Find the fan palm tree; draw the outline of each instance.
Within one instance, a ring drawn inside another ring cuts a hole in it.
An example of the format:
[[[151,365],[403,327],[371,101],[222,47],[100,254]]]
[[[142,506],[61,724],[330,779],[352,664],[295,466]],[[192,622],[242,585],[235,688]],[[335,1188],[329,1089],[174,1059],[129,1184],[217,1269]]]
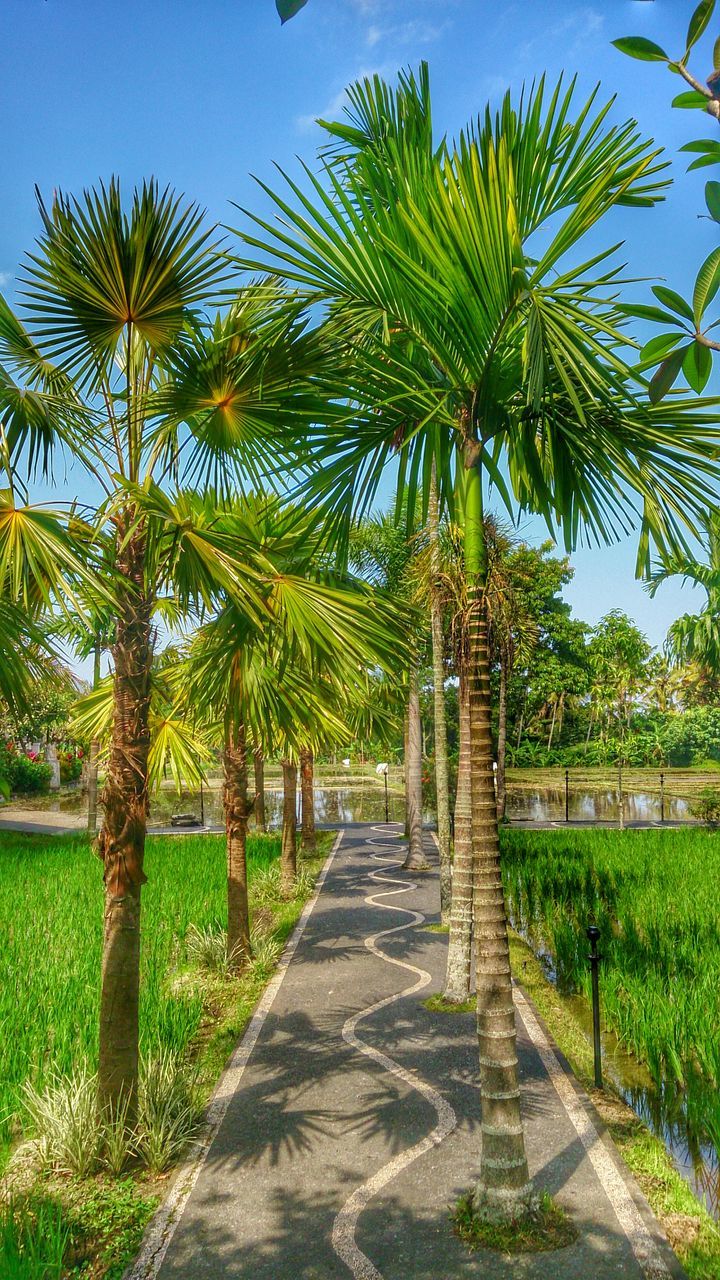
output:
[[[483,530],[484,487],[491,482],[509,510],[539,510],[572,546],[582,529],[602,543],[640,524],[639,563],[647,564],[651,536],[662,546],[684,544],[715,483],[718,435],[707,406],[675,398],[654,406],[642,376],[622,358],[630,341],[611,296],[619,281],[608,250],[581,261],[579,242],[618,204],[650,204],[660,195],[658,153],[639,136],[634,122],[612,127],[593,98],[573,111],[573,87],[546,92],[544,83],[464,129],[457,143],[432,153],[402,126],[409,115],[430,121],[427,75],[405,75],[395,93],[377,77],[350,88],[351,121],[327,129],[335,145],[350,158],[327,161],[320,175],[305,171],[302,186],[288,178],[286,195],[267,190],[278,220],[256,217],[245,235],[244,267],[275,271],[314,304],[326,306],[329,326],[347,343],[351,407],[345,423],[313,432],[318,470],[313,488],[339,516],[368,507],[389,461],[397,461],[400,493],[407,493],[410,520],[419,501],[426,510],[434,462],[441,507],[452,506],[456,463],[465,470],[463,520],[470,620],[468,658],[479,1056],[482,1097],[482,1163],[473,1201],[478,1213],[503,1217],[533,1203],[519,1105],[513,1002],[493,784],[488,633],[485,605],[487,551]]]
[[[135,190],[126,207],[115,180],[76,199],[58,193],[49,207],[39,198],[42,231],[24,269],[24,320],[0,306],[0,411],[11,456],[44,459],[54,436],[67,445],[105,493],[99,519],[113,543],[114,701],[112,740],[102,801],[104,814],[99,840],[105,882],[105,920],[100,1019],[99,1106],[133,1119],[137,1092],[140,911],[147,809],[150,688],[155,633],[152,618],[156,597],[171,588],[182,610],[208,606],[219,592],[234,592],[247,609],[262,610],[257,571],[237,541],[230,542],[216,527],[216,512],[186,499],[182,486],[211,480],[225,490],[243,467],[252,474],[281,420],[322,412],[307,375],[314,357],[284,298],[265,286],[248,289],[220,318],[208,319],[204,310],[228,277],[228,266],[199,209],[150,181]]]
[[[294,890],[296,871],[296,797],[298,757],[333,737],[340,741],[347,731],[343,713],[362,677],[364,665],[394,665],[398,625],[386,620],[375,594],[330,567],[322,533],[312,515],[280,506],[277,500],[258,495],[235,504],[223,517],[223,529],[254,549],[256,561],[263,566],[263,625],[259,626],[232,596],[197,631],[190,644],[181,679],[185,689],[192,688],[194,714],[221,720],[223,729],[228,876],[228,957],[238,968],[249,953],[250,941],[245,860],[247,820],[253,805],[248,800],[247,736],[282,755],[284,801],[280,888],[288,895]]]
[[[350,559],[354,568],[379,591],[395,602],[397,608],[418,604],[417,579],[413,565],[421,547],[421,536],[417,530],[409,538],[407,531],[392,515],[384,514],[365,519],[353,532],[350,544]],[[427,869],[422,840],[422,741],[419,670],[424,638],[421,620],[418,615],[418,625],[407,646],[408,658],[406,670],[406,702],[404,736],[405,785],[406,795],[406,833],[408,837],[408,854],[404,864],[405,869],[422,870]]]

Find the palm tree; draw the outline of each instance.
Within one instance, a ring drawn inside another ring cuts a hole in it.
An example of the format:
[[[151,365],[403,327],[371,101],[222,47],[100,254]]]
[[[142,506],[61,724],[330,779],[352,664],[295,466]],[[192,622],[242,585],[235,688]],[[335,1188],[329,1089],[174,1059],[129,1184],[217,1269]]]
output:
[[[694,587],[699,585],[706,594],[706,604],[698,614],[684,614],[673,622],[668,630],[667,650],[676,666],[696,661],[716,680],[720,674],[720,516],[713,512],[703,521],[707,556],[706,561],[700,561],[689,555],[678,554],[666,557],[651,575],[648,586],[653,597],[660,585],[671,577],[679,576]]]
[[[247,737],[282,756],[283,812],[281,859],[281,891],[289,897],[294,890],[296,875],[296,813],[297,761],[302,751],[316,749],[327,737],[341,739],[347,730],[342,714],[365,663],[392,664],[397,643],[396,629],[386,621],[374,595],[329,566],[322,532],[311,514],[281,506],[276,499],[259,495],[237,502],[222,517],[222,529],[252,550],[264,574],[260,585],[264,609],[262,626],[231,595],[193,635],[181,676],[182,687],[193,690],[193,709],[200,719],[220,720],[223,736],[228,879],[228,959],[238,969],[250,953],[246,863],[247,820],[253,805],[248,800]]]
[[[421,540],[417,530],[412,538],[391,515],[385,514],[365,519],[353,532],[350,544],[350,558],[354,568],[365,578],[394,601],[396,608],[417,603],[417,577],[413,565],[421,547]],[[422,630],[419,626],[411,637],[406,674],[406,706],[404,736],[405,787],[406,797],[406,834],[408,838],[408,854],[403,867],[412,870],[427,870],[422,840],[422,739],[419,676],[420,659],[423,640]]]
[[[125,208],[117,181],[74,199],[58,193],[48,208],[39,197],[42,232],[25,266],[25,324],[3,304],[0,317],[0,358],[15,380],[3,390],[11,436],[24,398],[43,415],[30,438],[43,444],[54,429],[105,492],[99,519],[113,540],[114,678],[113,736],[102,800],[104,815],[98,846],[104,869],[105,913],[99,1045],[99,1106],[133,1120],[137,1095],[140,916],[148,790],[150,683],[155,635],[152,618],[157,595],[172,587],[183,610],[210,604],[218,590],[235,592],[248,608],[260,608],[256,571],[238,542],[231,543],[216,530],[216,511],[187,500],[180,485],[211,480],[226,489],[242,464],[252,472],[282,416],[286,421],[309,410],[308,345],[285,300],[263,285],[249,291],[219,319],[207,320],[202,310],[227,280],[228,266],[199,209],[149,181],[136,190]],[[322,411],[316,396],[312,415]]]
[[[408,117],[430,118],[427,71],[403,77],[395,93],[377,77],[350,88],[351,120],[327,130],[350,161],[332,160],[319,175],[305,171],[302,187],[288,178],[288,197],[268,192],[279,214],[276,221],[255,217],[244,266],[274,271],[329,314],[328,326],[347,347],[346,377],[353,402],[345,423],[312,433],[319,470],[313,487],[337,513],[368,506],[390,459],[397,459],[400,493],[407,491],[410,521],[419,500],[426,510],[434,462],[441,507],[453,506],[456,461],[464,472],[464,550],[468,592],[472,826],[479,1051],[482,1104],[482,1164],[473,1200],[478,1213],[504,1217],[532,1203],[519,1105],[513,1004],[492,769],[491,701],[485,592],[488,553],[483,532],[484,485],[491,482],[508,509],[542,511],[572,545],[583,525],[597,541],[610,540],[641,520],[640,560],[646,564],[651,535],[664,546],[682,543],[713,488],[717,434],[706,406],[677,400],[653,406],[644,379],[621,358],[630,340],[607,290],[617,289],[618,275],[605,252],[579,262],[578,244],[617,203],[651,204],[659,194],[657,152],[641,139],[633,123],[611,127],[590,100],[572,115],[573,89],[556,88],[548,97],[542,82],[515,106],[508,95],[496,116],[487,113],[428,164],[428,147],[416,148]]]

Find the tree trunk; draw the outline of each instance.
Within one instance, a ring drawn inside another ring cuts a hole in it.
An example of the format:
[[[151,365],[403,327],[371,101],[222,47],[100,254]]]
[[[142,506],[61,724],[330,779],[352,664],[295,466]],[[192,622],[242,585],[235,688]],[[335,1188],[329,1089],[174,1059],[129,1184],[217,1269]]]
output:
[[[256,831],[267,832],[267,824],[265,802],[264,769],[264,760],[262,748],[256,746],[253,753],[254,767],[254,780],[255,790],[254,811]]]
[[[403,769],[405,797],[405,816],[404,835],[405,839],[409,839],[410,829],[410,822],[409,811],[410,801],[409,768],[410,751],[409,746],[409,712],[406,707],[404,718],[404,727],[403,731],[404,741]]]
[[[548,751],[550,751],[554,734],[556,721],[558,700],[557,699],[557,695],[554,695],[553,709],[548,741]]]
[[[100,748],[100,744],[97,739],[93,739],[90,744],[89,753],[87,783],[88,809],[87,828],[90,835],[94,838],[97,830],[98,794],[98,763]],[[93,690],[97,690],[100,680],[101,646],[97,640],[94,647],[93,684]]]
[[[480,1174],[473,1193],[473,1206],[480,1217],[503,1220],[527,1212],[533,1202],[525,1149],[520,1104],[515,1020],[505,906],[502,884],[492,756],[491,696],[487,621],[484,595],[487,567],[482,505],[482,481],[479,465],[469,449],[465,514],[465,550],[468,587],[472,837],[474,873],[473,902],[476,966],[477,1014],[482,1112],[482,1150]]]
[[[314,853],[316,846],[316,837],[314,811],[314,758],[313,753],[308,747],[300,751],[301,788],[302,818],[302,846],[303,852],[310,854]]]
[[[417,667],[413,666],[410,676],[410,689],[408,706],[407,773],[407,808],[409,849],[403,868],[410,870],[425,870],[427,866],[423,850],[422,833],[422,778],[421,723],[418,675]]]
[[[507,658],[506,654],[501,654],[499,669],[498,733],[497,748],[497,758],[496,797],[498,822],[504,821],[506,809],[506,763],[507,741],[507,689],[508,681]]]
[[[444,639],[442,621],[442,610],[438,579],[440,570],[439,523],[439,507],[435,475],[433,470],[429,512],[429,531],[432,562],[431,613],[434,704],[434,724],[438,838],[440,863],[440,905],[442,922],[447,923],[450,915],[452,888],[452,869],[450,823],[449,773],[445,695]]]
[[[449,943],[444,999],[459,1003],[469,999],[470,989],[472,948],[473,884],[471,811],[469,687],[466,673],[461,670],[459,697],[459,754],[454,831],[454,855],[452,871],[452,890]]]
[[[283,780],[283,814],[281,860],[281,892],[284,897],[291,897],[294,890],[297,872],[296,849],[297,815],[296,807],[297,791],[297,767],[295,763],[285,758],[282,762]]]
[[[229,728],[226,738],[224,754],[224,798],[227,864],[227,954],[230,968],[238,973],[251,954],[246,851],[248,806],[247,786],[248,778],[245,725],[241,723]]]
[[[113,725],[107,777],[101,800],[105,814],[97,846],[104,865],[105,905],[99,1036],[98,1103],[100,1112],[115,1114],[124,1108],[128,1126],[134,1126],[137,1106],[141,886],[146,879],[143,868],[148,803],[147,768],[149,745],[150,673],[152,658],[151,600],[145,588],[145,543],[142,531],[137,529],[123,545],[126,530],[134,515],[129,512],[127,522],[119,520],[117,566],[121,579],[113,656],[115,664]]]

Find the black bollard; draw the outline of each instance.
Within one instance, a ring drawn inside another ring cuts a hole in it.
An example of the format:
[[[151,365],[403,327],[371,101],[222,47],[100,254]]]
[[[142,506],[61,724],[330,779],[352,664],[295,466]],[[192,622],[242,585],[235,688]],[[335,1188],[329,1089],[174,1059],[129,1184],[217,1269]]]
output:
[[[593,1020],[594,1074],[595,1085],[599,1090],[603,1087],[601,1057],[600,1009],[599,1004],[599,979],[598,975],[600,956],[597,947],[600,931],[596,925],[592,924],[586,928],[586,934],[590,942],[591,948],[590,954],[592,990]]]
[[[664,773],[662,770],[660,773],[660,820],[661,824],[664,823],[665,817],[665,804],[664,781]]]
[[[388,772],[386,768],[384,775],[385,799],[385,823],[389,824],[389,811],[388,788]]]
[[[569,770],[565,768],[565,822],[569,823]]]

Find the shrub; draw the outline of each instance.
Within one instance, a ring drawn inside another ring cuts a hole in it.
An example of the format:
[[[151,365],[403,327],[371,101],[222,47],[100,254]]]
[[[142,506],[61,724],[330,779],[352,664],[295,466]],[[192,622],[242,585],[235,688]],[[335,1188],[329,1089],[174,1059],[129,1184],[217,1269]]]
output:
[[[96,1079],[84,1065],[67,1077],[54,1075],[41,1092],[28,1082],[24,1087],[24,1102],[39,1143],[39,1152],[46,1167],[73,1174],[81,1178],[88,1176],[94,1169],[98,1158],[100,1139],[96,1105]]]
[[[137,1150],[153,1175],[163,1173],[180,1158],[189,1142],[199,1131],[202,1113],[199,1103],[196,1076],[189,1073],[180,1056],[168,1050],[162,1050],[155,1056],[142,1062],[139,1101],[139,1135],[137,1141]]]
[[[710,787],[706,787],[700,791],[697,797],[690,805],[690,810],[693,816],[710,825],[717,825],[720,820],[720,790]]]
[[[64,785],[78,780],[82,773],[82,760],[78,758],[70,751],[63,751],[58,753],[59,766],[60,770],[60,781]]]
[[[36,759],[16,750],[12,744],[7,744],[0,752],[0,774],[6,781],[11,792],[26,794],[35,794],[47,791],[52,774],[52,768],[43,761]]]

